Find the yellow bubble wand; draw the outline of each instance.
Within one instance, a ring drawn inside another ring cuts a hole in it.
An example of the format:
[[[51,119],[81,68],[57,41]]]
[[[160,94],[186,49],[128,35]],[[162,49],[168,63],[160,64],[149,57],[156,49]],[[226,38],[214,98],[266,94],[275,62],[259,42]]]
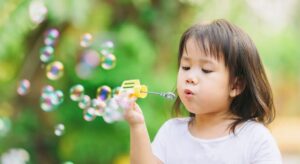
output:
[[[127,80],[123,81],[121,88],[125,90],[128,89],[132,89],[133,91],[133,96],[137,97],[138,98],[144,98],[149,94],[154,94],[159,95],[167,99],[169,99],[171,100],[176,98],[175,94],[171,92],[156,92],[148,91],[148,89],[146,85],[142,85],[140,84],[140,80],[136,79],[132,80]]]

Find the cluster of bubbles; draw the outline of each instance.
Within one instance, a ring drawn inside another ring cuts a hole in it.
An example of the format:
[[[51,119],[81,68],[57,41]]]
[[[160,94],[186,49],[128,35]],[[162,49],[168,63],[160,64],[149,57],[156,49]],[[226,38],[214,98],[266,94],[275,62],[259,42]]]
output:
[[[24,149],[20,148],[12,148],[10,149],[6,152],[1,155],[1,163],[4,164],[23,164],[29,162],[30,157],[28,152]]]
[[[101,43],[102,44],[92,46],[93,44],[93,37],[90,33],[86,33],[82,35],[80,43],[80,46],[84,48],[82,52],[81,54],[80,52],[80,59],[76,66],[76,72],[79,77],[83,79],[88,78],[90,77],[94,69],[100,65],[103,69],[108,70],[113,69],[116,65],[116,58],[113,52],[114,52],[114,44],[113,42],[108,40]]]
[[[60,90],[55,90],[52,86],[48,85],[47,85],[45,86],[44,86],[41,93],[40,102],[40,106],[43,111],[48,112],[55,110],[60,105],[61,105],[64,99],[64,95],[62,91]]]
[[[57,42],[58,38],[60,34],[58,30],[54,28],[47,30],[44,40],[44,45],[40,50],[40,59],[43,63],[47,64],[46,71],[46,75],[48,79],[52,80],[56,80],[62,77],[63,75],[64,69],[64,65],[59,61],[52,61],[54,60],[54,56],[55,46]]]
[[[98,88],[96,93],[96,97],[92,99],[91,98],[90,96],[85,94],[84,92],[84,88],[82,85],[78,84],[71,87],[70,92],[70,97],[72,101],[78,102],[78,104],[79,108],[83,110],[83,116],[84,120],[89,121],[93,121],[97,116],[99,117],[103,117],[104,121],[108,123],[111,123],[115,121],[121,120],[123,119],[123,115],[124,109],[128,108],[129,107],[123,104],[129,104],[135,101],[135,99],[129,97],[130,93],[124,90],[123,91],[121,87],[116,87],[116,88],[112,90],[109,86],[105,85]]]

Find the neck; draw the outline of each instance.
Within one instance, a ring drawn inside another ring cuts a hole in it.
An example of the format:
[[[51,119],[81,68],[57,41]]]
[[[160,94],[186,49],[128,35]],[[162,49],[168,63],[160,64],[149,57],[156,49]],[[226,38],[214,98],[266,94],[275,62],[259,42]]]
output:
[[[220,113],[215,113],[203,114],[195,115],[194,122],[195,125],[198,126],[213,126],[218,125],[222,123],[224,123],[224,121],[232,120],[230,118],[230,114],[223,112],[218,112]]]
[[[232,115],[228,114],[228,112],[217,112],[219,113],[200,114],[196,115],[190,125],[190,129],[193,135],[194,135],[201,138],[213,138],[228,135],[229,133],[229,125],[233,122]]]

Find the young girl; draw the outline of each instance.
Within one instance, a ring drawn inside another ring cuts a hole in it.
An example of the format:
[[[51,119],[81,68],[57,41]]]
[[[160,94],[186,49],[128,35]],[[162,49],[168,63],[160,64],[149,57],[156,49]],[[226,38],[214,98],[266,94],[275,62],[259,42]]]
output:
[[[130,127],[131,157],[132,164],[159,164],[163,163],[174,164],[192,164],[196,163],[211,164],[275,164],[282,163],[279,149],[270,132],[265,126],[273,120],[275,115],[273,100],[270,86],[267,79],[263,66],[256,48],[249,36],[240,29],[225,20],[216,20],[207,24],[197,24],[188,29],[182,36],[179,47],[179,54],[178,58],[179,66],[177,82],[177,89],[178,97],[174,105],[175,113],[180,114],[179,108],[182,103],[190,115],[185,118],[173,118],[164,123],[158,132],[154,140],[151,145],[147,131],[142,112],[137,104],[131,109],[125,111],[125,118],[129,123]]]

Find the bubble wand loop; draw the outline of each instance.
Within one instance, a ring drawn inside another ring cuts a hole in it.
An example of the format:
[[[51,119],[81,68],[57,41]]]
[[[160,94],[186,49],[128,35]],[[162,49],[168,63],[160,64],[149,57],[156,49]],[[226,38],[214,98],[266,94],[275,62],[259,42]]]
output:
[[[175,94],[171,92],[156,92],[148,91],[148,89],[146,85],[141,85],[139,80],[124,80],[121,87],[123,89],[132,89],[133,91],[133,96],[137,97],[138,98],[144,98],[149,94],[154,94],[159,95],[167,99],[168,99],[172,100],[176,98]]]

